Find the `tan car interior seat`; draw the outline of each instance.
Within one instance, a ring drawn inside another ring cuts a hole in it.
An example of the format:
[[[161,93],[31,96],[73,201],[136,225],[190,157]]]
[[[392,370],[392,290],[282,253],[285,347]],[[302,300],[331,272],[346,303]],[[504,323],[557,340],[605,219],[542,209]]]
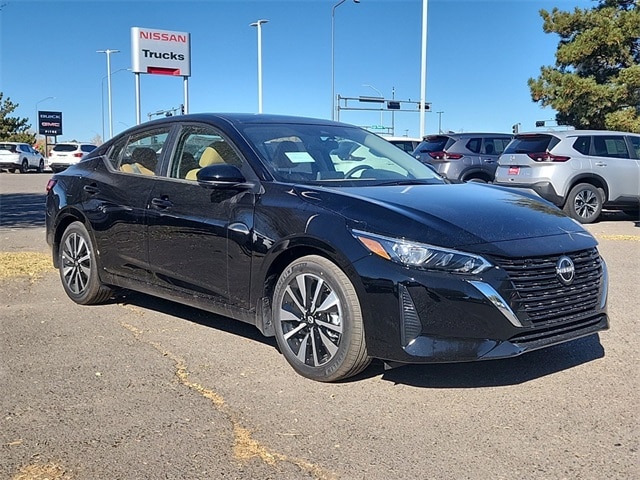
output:
[[[206,147],[202,154],[198,163],[200,167],[192,169],[186,174],[185,179],[190,180],[197,180],[197,173],[200,169],[211,165],[225,163],[224,159],[220,155],[214,146],[215,143],[207,147]]]

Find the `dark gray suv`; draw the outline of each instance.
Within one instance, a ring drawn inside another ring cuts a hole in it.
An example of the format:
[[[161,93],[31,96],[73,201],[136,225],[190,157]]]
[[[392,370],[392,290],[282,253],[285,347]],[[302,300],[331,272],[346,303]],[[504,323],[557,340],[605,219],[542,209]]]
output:
[[[444,177],[451,180],[484,182],[488,183],[493,181],[499,155],[503,152],[513,136],[509,134],[499,133],[447,133],[449,134],[427,135],[413,152],[414,157],[424,163],[431,165]]]

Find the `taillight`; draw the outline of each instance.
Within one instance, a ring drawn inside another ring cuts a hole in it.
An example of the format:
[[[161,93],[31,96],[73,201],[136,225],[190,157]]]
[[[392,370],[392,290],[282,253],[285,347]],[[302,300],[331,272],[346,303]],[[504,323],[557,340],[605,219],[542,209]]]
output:
[[[429,152],[429,156],[434,159],[439,160],[457,160],[463,157],[463,155],[461,154],[450,153],[443,151],[437,151],[435,152]]]
[[[52,178],[48,180],[46,187],[46,191],[47,193],[54,188],[57,182],[58,181]]]
[[[572,157],[554,155],[547,152],[540,152],[536,153],[528,153],[527,155],[533,160],[537,162],[563,162],[567,161]]]
[[[80,152],[76,152],[78,153],[74,153],[73,156],[77,158],[81,158],[84,154]]]

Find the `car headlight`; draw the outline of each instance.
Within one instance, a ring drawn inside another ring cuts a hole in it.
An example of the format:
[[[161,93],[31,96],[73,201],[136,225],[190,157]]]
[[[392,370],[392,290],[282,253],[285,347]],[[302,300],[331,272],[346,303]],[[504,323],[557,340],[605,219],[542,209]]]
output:
[[[357,239],[371,252],[381,257],[403,265],[417,268],[463,274],[477,274],[489,269],[493,265],[481,256],[432,245],[378,235],[352,229],[352,235]]]

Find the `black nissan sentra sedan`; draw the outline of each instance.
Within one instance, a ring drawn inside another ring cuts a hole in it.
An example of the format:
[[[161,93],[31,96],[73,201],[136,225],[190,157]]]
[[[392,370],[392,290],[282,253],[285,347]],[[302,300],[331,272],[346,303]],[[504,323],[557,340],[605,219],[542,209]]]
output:
[[[537,196],[493,185],[447,183],[428,167],[380,137],[355,126],[324,120],[268,115],[232,114],[197,114],[160,119],[126,130],[87,155],[80,163],[52,177],[47,186],[46,233],[66,294],[79,305],[104,302],[123,288],[173,300],[255,325],[265,336],[275,336],[282,355],[300,375],[319,381],[336,381],[360,373],[374,357],[391,366],[409,363],[456,362],[509,357],[607,330],[607,270],[594,238],[580,225]]]

